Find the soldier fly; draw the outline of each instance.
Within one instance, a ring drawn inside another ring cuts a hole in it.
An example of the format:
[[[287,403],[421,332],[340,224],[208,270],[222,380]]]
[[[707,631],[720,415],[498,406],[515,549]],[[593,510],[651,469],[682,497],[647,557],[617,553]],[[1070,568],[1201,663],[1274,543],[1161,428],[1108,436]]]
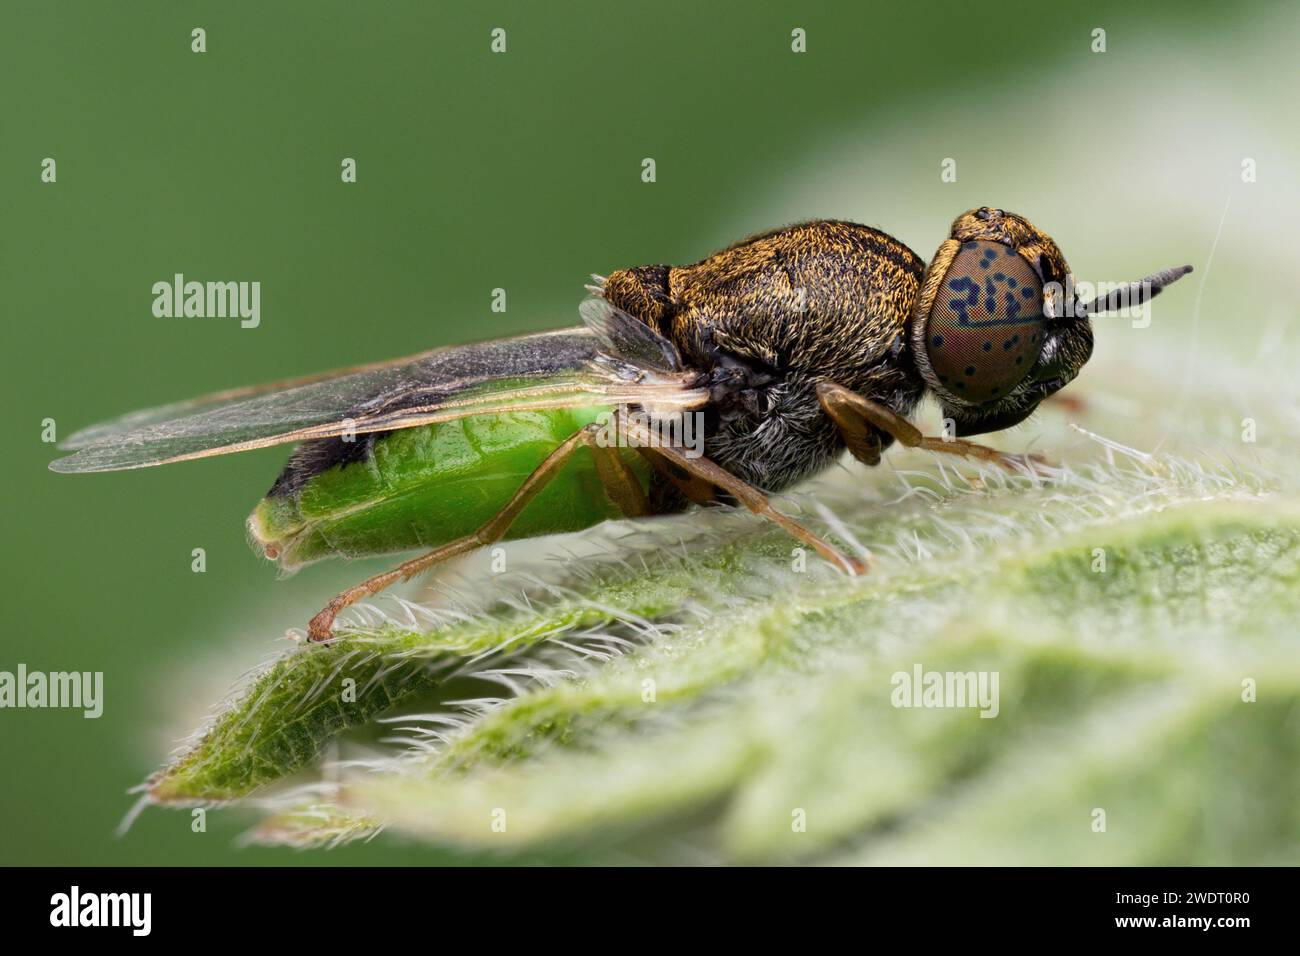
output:
[[[872,466],[893,442],[1020,468],[1034,463],[970,441],[969,437],[1014,426],[1077,375],[1093,350],[1090,316],[1126,303],[1139,305],[1192,269],[1169,269],[1090,303],[1060,301],[1070,269],[1054,241],[1019,215],[984,207],[959,215],[929,266],[903,243],[874,228],[844,221],[808,221],[752,237],[690,266],[648,265],[600,276],[580,310],[585,326],[459,347],[222,393],[134,414],[81,431],[65,442],[75,453],[50,464],[56,472],[92,472],[144,467],[294,442],[300,443],[247,522],[254,544],[287,571],[323,558],[431,549],[334,597],[307,627],[310,640],[327,640],[342,609],[443,561],[500,540],[580,530],[610,518],[662,514],[715,503],[739,504],[769,519],[851,575],[866,567],[775,509],[766,497],[826,469],[845,452]],[[654,439],[645,422],[692,414],[702,416],[703,456]],[[927,392],[935,395],[954,434],[926,437],[907,419]],[[620,442],[597,440],[612,414]]]

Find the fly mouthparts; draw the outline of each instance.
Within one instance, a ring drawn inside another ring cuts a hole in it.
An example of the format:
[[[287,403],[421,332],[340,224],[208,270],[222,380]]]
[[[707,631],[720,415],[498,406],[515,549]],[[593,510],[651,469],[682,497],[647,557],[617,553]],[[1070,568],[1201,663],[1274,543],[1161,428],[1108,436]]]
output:
[[[1192,265],[1185,265],[1166,269],[1099,296],[1085,306],[1076,309],[1076,314],[1082,317],[1108,312],[1123,308],[1137,306],[1149,301],[1174,282],[1193,271]]]

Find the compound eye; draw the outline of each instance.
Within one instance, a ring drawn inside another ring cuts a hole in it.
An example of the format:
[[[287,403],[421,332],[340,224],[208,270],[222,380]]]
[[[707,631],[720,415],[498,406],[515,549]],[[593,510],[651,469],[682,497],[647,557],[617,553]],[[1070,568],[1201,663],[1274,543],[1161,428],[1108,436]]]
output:
[[[1046,326],[1042,312],[1042,282],[1032,268],[1015,250],[995,241],[975,240],[963,243],[940,284],[926,327],[926,353],[941,388],[959,403],[978,405],[1001,400],[1025,378],[1037,359],[1044,340]]]
[[[1003,211],[999,209],[991,209],[988,207],[982,207],[974,213],[979,220],[987,220],[1003,217]]]

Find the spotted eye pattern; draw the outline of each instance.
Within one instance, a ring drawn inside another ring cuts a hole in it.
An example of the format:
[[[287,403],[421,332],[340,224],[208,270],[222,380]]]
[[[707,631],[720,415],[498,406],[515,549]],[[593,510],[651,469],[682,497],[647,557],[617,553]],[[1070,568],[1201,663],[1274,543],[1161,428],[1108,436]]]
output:
[[[942,282],[929,317],[926,332],[926,349],[931,366],[942,387],[960,401],[980,404],[1001,399],[1027,376],[1041,350],[1045,329],[1042,313],[1042,286],[1037,274],[1017,252],[1002,243],[978,240],[963,243]]]

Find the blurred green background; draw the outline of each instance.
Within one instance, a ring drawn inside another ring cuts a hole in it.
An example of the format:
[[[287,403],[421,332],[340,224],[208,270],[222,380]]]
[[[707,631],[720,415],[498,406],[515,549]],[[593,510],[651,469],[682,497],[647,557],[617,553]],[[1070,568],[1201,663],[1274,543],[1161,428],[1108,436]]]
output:
[[[1211,388],[1218,363],[1294,358],[1296,164],[1294,4],[956,3],[391,3],[5,3],[0,41],[0,263],[5,365],[5,607],[0,669],[104,671],[107,703],[99,721],[68,711],[1,712],[0,862],[32,864],[325,862],[430,862],[434,853],[388,840],[314,856],[234,845],[249,817],[211,812],[207,834],[191,834],[188,814],[148,811],[122,840],[112,834],[139,783],[243,671],[277,648],[269,637],[303,621],[338,587],[385,564],[316,566],[285,582],[246,546],[242,520],[286,458],[283,448],[159,469],[91,477],[53,476],[40,422],[53,417],[61,435],[112,415],[221,388],[400,355],[440,345],[574,323],[586,274],[649,262],[691,262],[750,232],[818,215],[859,220],[892,232],[928,260],[957,212],[984,203],[1022,212],[1053,235],[1083,277],[1120,281],[1185,261],[1197,266],[1180,315],[1200,318],[1138,330],[1117,322],[1099,332],[1097,368],[1111,362],[1185,363],[1185,388]],[[199,280],[260,280],[262,325],[243,331],[235,320],[153,318],[151,285],[178,272]],[[339,182],[342,158],[357,159],[358,183]],[[507,29],[508,53],[489,51],[492,28]],[[39,181],[43,158],[57,159],[57,184]],[[207,53],[190,52],[192,28],[207,29]],[[494,287],[507,289],[508,312],[489,311]],[[793,28],[807,30],[807,54],[790,52]],[[207,573],[190,572],[194,547],[207,549]],[[940,161],[957,160],[957,182],[940,182]],[[657,183],[640,181],[642,158],[656,159]],[[1107,52],[1090,52],[1094,27],[1107,30]],[[1258,182],[1241,182],[1244,157],[1257,161]]]

